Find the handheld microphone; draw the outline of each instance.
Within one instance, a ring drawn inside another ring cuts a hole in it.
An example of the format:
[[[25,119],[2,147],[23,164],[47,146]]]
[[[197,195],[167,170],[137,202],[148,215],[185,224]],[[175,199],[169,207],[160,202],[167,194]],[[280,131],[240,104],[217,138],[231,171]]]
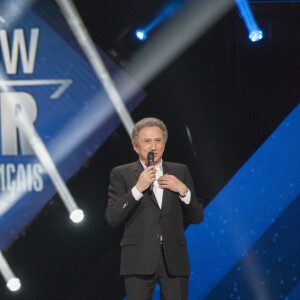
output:
[[[153,151],[149,151],[147,157],[148,162],[148,166],[150,166],[154,165],[154,153]],[[152,182],[149,188],[149,189],[152,193],[153,188],[153,184]]]
[[[154,152],[150,151],[149,150],[147,157],[149,167],[150,166],[154,165]]]

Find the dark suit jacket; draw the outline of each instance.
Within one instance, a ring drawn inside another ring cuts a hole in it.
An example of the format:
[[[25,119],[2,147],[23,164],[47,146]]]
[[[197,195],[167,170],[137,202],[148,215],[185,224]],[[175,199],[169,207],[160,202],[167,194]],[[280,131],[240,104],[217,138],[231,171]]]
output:
[[[187,249],[187,245],[184,233],[184,219],[191,223],[200,223],[204,218],[202,201],[197,198],[194,191],[192,179],[189,171],[186,165],[175,163],[163,162],[163,173],[172,174],[187,185],[191,192],[191,202],[187,205],[181,201],[178,194],[169,190],[164,190],[163,197],[162,208],[160,209],[153,193],[148,190],[144,192],[144,196],[138,201],[134,200],[131,190],[135,185],[141,172],[143,171],[143,167],[139,161],[132,163],[120,166],[113,169],[110,176],[110,183],[108,193],[109,197],[108,204],[105,214],[108,223],[115,226],[125,223],[125,229],[121,245],[122,249],[120,275],[124,275],[153,274],[157,269],[160,252],[160,235],[163,235],[163,244],[166,261],[169,272],[175,276],[186,276],[190,274],[190,269]]]

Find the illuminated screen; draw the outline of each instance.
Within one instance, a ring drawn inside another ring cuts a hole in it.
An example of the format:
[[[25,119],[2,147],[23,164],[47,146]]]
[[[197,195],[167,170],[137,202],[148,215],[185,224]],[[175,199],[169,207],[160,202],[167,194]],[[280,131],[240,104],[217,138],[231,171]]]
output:
[[[0,112],[1,123],[0,156],[0,249],[5,249],[51,198],[56,191],[30,146],[16,120],[19,112],[26,111],[33,126],[53,158],[62,177],[67,180],[78,171],[81,166],[99,147],[120,123],[114,108],[94,72],[81,51],[58,9],[52,1],[38,1],[31,7],[24,6],[24,1],[1,1],[0,39],[1,55]],[[99,49],[103,60],[115,80],[115,83],[129,110],[134,109],[144,96],[133,80],[123,72]],[[129,90],[134,92],[131,97],[127,97]],[[13,109],[8,108],[13,101]]]

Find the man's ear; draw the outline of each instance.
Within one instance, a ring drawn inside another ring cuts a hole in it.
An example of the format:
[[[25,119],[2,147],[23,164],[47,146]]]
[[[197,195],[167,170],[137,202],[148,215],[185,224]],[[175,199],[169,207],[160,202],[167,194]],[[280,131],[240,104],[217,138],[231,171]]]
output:
[[[133,148],[136,153],[138,154],[138,149],[136,144],[132,143]]]

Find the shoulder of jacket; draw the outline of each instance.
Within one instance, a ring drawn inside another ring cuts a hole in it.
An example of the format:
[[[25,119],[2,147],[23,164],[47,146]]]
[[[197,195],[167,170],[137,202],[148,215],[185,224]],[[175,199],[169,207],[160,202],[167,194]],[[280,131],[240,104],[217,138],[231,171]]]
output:
[[[173,162],[164,162],[167,167],[172,168],[172,167],[175,168],[186,168],[187,166],[185,164]]]
[[[130,169],[135,169],[137,165],[137,162],[134,162],[130,163],[122,165],[117,166],[112,169],[112,171],[118,172],[122,172]]]

